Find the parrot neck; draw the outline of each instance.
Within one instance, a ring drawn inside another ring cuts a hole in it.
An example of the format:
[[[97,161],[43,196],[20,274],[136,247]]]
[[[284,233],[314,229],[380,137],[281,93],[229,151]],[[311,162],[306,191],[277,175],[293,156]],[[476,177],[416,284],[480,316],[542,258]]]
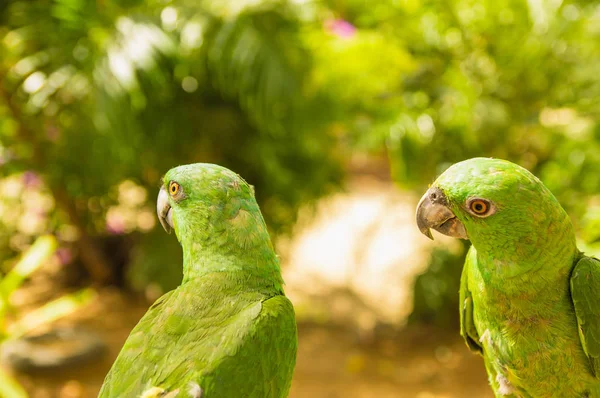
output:
[[[280,289],[283,282],[281,275],[279,263],[269,239],[266,244],[252,246],[245,248],[231,244],[226,240],[219,241],[211,238],[197,238],[193,240],[185,240],[181,242],[183,250],[183,282],[191,280],[215,272],[226,272],[239,277],[242,284],[249,278],[263,280],[268,284],[272,284]]]
[[[504,236],[496,240],[488,240],[484,242],[472,241],[473,245],[477,251],[477,262],[484,280],[489,283],[497,283],[505,288],[508,277],[515,281],[521,280],[526,284],[534,275],[541,276],[546,280],[552,280],[563,271],[570,269],[579,253],[577,248],[574,230],[568,215],[563,211],[562,217],[555,218],[543,226],[538,226],[535,231],[544,231],[544,233],[531,233],[520,236]]]
[[[232,283],[238,283],[243,290],[251,280],[263,283],[263,287],[278,286],[280,291],[283,283],[278,260],[273,248],[266,226],[256,203],[253,199],[243,201],[234,199],[229,200],[223,208],[217,208],[209,211],[201,207],[197,208],[189,217],[174,217],[176,235],[183,249],[183,282],[217,272],[225,272],[231,275]]]

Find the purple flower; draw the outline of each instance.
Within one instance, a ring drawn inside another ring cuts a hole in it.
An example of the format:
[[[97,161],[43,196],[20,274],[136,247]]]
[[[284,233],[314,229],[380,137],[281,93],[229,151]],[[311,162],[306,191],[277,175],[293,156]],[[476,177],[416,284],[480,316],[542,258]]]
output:
[[[356,27],[349,22],[342,19],[330,19],[325,22],[324,26],[327,31],[341,38],[347,39],[353,37],[356,33]]]
[[[65,247],[64,247],[57,249],[55,254],[60,264],[64,265],[69,263],[72,259],[72,253],[70,249]]]
[[[41,179],[35,172],[29,171],[27,171],[23,173],[22,177],[23,183],[26,188],[34,188],[38,187],[41,183]]]

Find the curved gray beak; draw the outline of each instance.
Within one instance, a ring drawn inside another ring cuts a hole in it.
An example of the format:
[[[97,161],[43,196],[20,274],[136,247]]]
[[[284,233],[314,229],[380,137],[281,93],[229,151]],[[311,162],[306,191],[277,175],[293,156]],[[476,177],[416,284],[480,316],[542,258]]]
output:
[[[157,213],[160,223],[167,233],[170,233],[173,227],[172,213],[168,198],[168,194],[165,188],[161,187],[157,200]]]
[[[433,240],[430,229],[434,229],[443,234],[449,236],[464,239],[468,239],[467,233],[463,224],[457,219],[455,215],[448,206],[448,200],[442,191],[436,187],[432,187],[422,197],[417,207],[416,216],[417,225],[419,229],[424,235]]]

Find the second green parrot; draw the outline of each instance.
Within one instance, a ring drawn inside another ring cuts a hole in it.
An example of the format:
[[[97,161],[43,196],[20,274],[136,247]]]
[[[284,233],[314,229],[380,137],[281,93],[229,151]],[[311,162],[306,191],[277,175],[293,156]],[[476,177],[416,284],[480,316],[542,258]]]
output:
[[[290,388],[297,350],[297,333],[293,306],[284,294],[279,265],[251,186],[230,170],[212,164],[193,164],[173,168],[165,175],[158,198],[157,211],[160,222],[167,231],[174,230],[183,249],[184,275],[182,284],[156,301],[133,330],[107,376],[100,392],[100,397],[165,398],[221,398],[228,397],[279,398],[287,396]]]
[[[447,235],[470,240],[472,244],[463,269],[460,292],[460,311],[461,333],[470,349],[482,354],[493,391],[497,397],[600,397],[600,261],[585,255],[578,250],[573,226],[567,214],[553,195],[541,181],[524,168],[502,159],[475,158],[454,164],[439,177],[421,199],[417,209],[417,223],[421,231],[431,239],[431,228]]]

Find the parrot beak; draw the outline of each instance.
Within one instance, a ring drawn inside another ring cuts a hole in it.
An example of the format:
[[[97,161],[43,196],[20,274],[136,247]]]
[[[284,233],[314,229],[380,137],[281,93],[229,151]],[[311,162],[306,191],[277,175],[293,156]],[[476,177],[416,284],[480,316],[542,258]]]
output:
[[[164,187],[161,187],[157,200],[157,213],[160,223],[167,233],[171,233],[173,227],[173,223],[171,207],[168,198],[168,194]]]
[[[455,215],[448,206],[448,200],[442,191],[437,187],[432,187],[422,197],[417,207],[416,218],[418,228],[424,235],[433,240],[430,229],[434,229],[443,234],[449,236],[464,239],[468,239],[467,233],[463,224],[457,219]]]

